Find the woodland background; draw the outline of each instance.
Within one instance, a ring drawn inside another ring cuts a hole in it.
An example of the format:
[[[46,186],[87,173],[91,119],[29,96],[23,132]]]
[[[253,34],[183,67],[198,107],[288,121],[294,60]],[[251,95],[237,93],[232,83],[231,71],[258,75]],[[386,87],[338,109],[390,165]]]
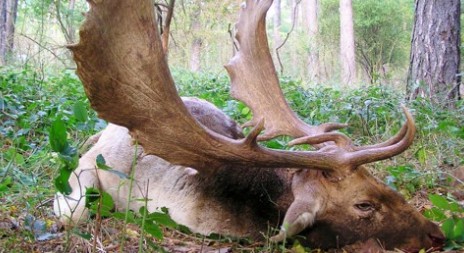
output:
[[[464,242],[463,198],[464,158],[464,104],[462,99],[461,70],[461,1],[455,0],[276,0],[268,15],[268,35],[274,59],[284,92],[292,107],[306,121],[313,124],[330,121],[350,123],[350,127],[343,131],[361,144],[376,143],[394,134],[399,128],[402,121],[399,104],[404,103],[414,112],[419,131],[414,146],[397,158],[371,166],[374,173],[404,195],[428,217],[441,223],[448,240],[447,249],[461,249]],[[94,224],[62,232],[51,211],[51,202],[55,189],[53,178],[58,177],[63,158],[49,146],[49,133],[59,120],[63,122],[67,140],[77,151],[89,136],[106,126],[90,108],[79,80],[74,73],[75,67],[66,45],[78,42],[78,28],[88,7],[83,0],[0,0],[0,201],[0,248],[21,252],[38,251],[68,251],[97,250],[94,242],[89,238]],[[243,122],[252,115],[246,106],[230,98],[228,91],[229,81],[223,67],[234,54],[232,35],[241,1],[181,0],[175,2],[175,9],[170,31],[169,62],[181,94],[202,97],[212,102],[238,121]],[[119,229],[123,226],[122,235],[135,250],[153,250],[157,248],[130,233],[141,233],[140,228],[105,220],[105,226]],[[207,240],[212,245],[235,247],[232,239],[206,239],[183,233],[192,243],[191,247]],[[101,252],[107,250],[113,245],[109,241],[122,236],[114,231],[105,234],[99,242]],[[155,1],[154,6],[164,22],[167,8],[172,1]],[[285,148],[285,141],[279,139],[265,144],[274,148]],[[244,247],[252,252],[278,246]],[[181,233],[162,228],[165,235]],[[76,156],[77,152],[66,155]],[[299,249],[294,245],[288,248]]]

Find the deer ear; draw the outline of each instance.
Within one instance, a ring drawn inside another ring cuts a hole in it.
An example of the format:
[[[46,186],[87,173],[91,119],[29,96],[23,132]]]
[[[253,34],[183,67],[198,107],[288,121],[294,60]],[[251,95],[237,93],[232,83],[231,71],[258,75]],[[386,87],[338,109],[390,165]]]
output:
[[[309,201],[300,199],[296,199],[290,206],[286,214],[282,225],[279,234],[270,238],[270,240],[274,242],[278,242],[282,241],[288,237],[290,237],[299,233],[314,223],[316,215],[320,208],[320,204],[318,200]]]

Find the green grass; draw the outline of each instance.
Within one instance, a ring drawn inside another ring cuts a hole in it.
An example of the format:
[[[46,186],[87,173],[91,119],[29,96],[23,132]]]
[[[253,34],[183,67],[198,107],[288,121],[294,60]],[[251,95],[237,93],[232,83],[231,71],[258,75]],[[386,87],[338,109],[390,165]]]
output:
[[[79,80],[72,71],[64,71],[58,74],[38,72],[31,69],[12,68],[0,68],[0,197],[1,201],[0,218],[15,218],[23,226],[27,226],[27,218],[45,222],[38,227],[45,231],[53,230],[51,203],[55,190],[53,178],[57,177],[61,162],[58,153],[53,152],[49,140],[50,127],[60,118],[67,130],[66,138],[70,146],[79,149],[85,140],[92,134],[102,129],[106,124],[97,118],[95,112],[90,107]],[[422,190],[432,193],[447,194],[449,185],[449,174],[464,163],[464,104],[462,100],[453,111],[438,107],[423,98],[410,103],[403,100],[404,94],[384,86],[370,86],[352,90],[342,90],[325,87],[304,89],[300,82],[283,78],[282,85],[285,94],[292,108],[309,124],[320,124],[328,121],[346,123],[351,126],[342,130],[360,145],[377,143],[388,138],[398,131],[404,121],[400,107],[401,102],[414,112],[418,131],[414,145],[403,154],[391,160],[369,166],[388,184],[409,197]],[[213,103],[239,122],[244,122],[251,117],[251,112],[243,103],[232,100],[229,94],[229,85],[227,76],[214,74],[195,74],[177,69],[174,74],[181,95],[200,97]],[[18,243],[37,243],[37,233],[32,230],[23,229],[13,233],[0,231],[0,245],[9,247]],[[460,248],[463,241],[460,230],[462,213],[445,213],[446,220],[454,220],[458,226],[450,237],[456,248]],[[283,138],[268,143],[268,146],[282,148]],[[449,203],[454,203],[453,198],[448,195]],[[449,222],[445,223],[447,229],[451,231]]]

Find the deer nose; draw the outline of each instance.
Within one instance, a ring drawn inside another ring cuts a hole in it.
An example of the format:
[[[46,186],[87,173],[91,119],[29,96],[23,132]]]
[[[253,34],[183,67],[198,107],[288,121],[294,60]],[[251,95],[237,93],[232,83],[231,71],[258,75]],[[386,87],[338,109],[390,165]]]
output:
[[[445,237],[441,231],[434,231],[436,232],[429,233],[428,236],[429,238],[432,242],[432,247],[435,248],[440,248],[444,245],[446,237],[445,239]]]

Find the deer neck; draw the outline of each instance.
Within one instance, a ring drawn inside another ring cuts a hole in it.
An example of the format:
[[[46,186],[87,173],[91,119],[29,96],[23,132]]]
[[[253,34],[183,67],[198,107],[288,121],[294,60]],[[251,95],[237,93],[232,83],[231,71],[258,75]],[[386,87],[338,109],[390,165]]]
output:
[[[219,170],[215,177],[201,176],[197,178],[202,194],[216,201],[227,204],[227,207],[232,210],[237,211],[237,215],[246,213],[248,209],[252,211],[257,215],[267,219],[275,217],[266,217],[271,213],[279,213],[283,214],[293,200],[293,196],[291,192],[291,181],[292,175],[290,171],[286,169],[269,170],[261,168],[232,168],[226,167]]]
[[[137,177],[139,181],[150,179],[149,194],[149,199],[153,200],[149,205],[149,210],[153,211],[161,207],[168,207],[171,216],[175,221],[188,227],[194,232],[205,234],[215,233],[236,236],[262,237],[261,231],[270,231],[269,227],[277,228],[283,219],[285,212],[294,200],[291,188],[292,172],[286,169],[269,170],[260,168],[236,168],[226,167],[220,168],[214,177],[201,174],[189,175],[184,167],[150,161],[148,162],[152,167],[144,167],[144,159],[161,159],[154,156],[148,156],[138,163],[142,168],[136,169],[141,173]],[[153,176],[147,174],[149,170],[153,171]],[[152,164],[157,164],[160,168],[154,168]],[[134,206],[133,209],[139,208]]]

